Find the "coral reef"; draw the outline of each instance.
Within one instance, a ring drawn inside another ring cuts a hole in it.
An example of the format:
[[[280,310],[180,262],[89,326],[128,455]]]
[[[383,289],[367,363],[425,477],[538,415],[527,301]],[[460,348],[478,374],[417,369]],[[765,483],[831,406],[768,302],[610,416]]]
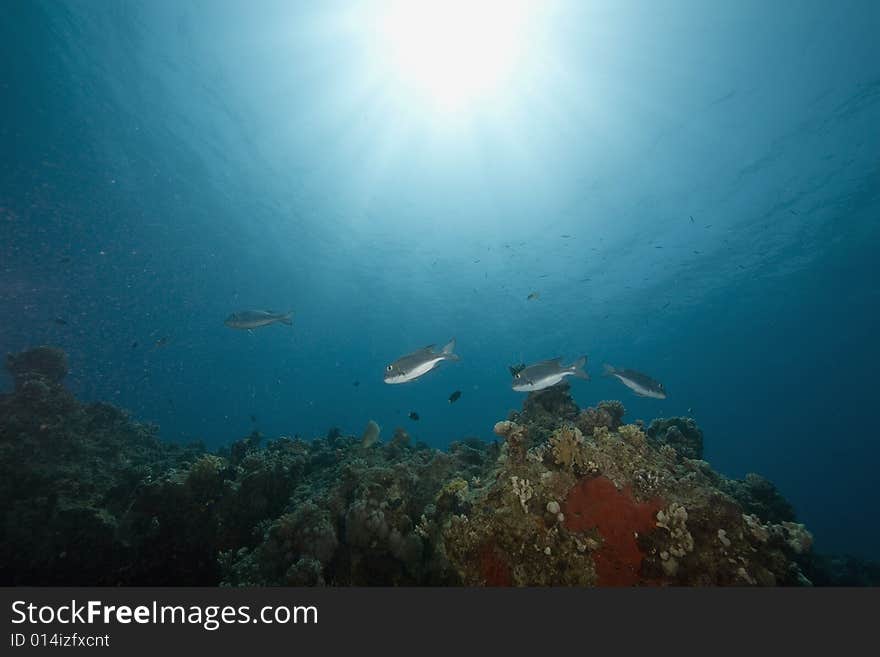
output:
[[[42,346],[17,354],[8,354],[6,366],[14,381],[16,390],[20,390],[27,381],[38,378],[43,380],[48,384],[60,384],[68,372],[67,356],[62,350],[49,346]]]
[[[565,385],[527,396],[522,410],[495,425],[496,443],[468,437],[440,451],[412,441],[402,428],[388,442],[366,441],[335,428],[321,438],[265,440],[256,432],[213,454],[198,444],[183,446],[160,441],[153,426],[139,424],[109,404],[79,404],[61,385],[67,362],[62,352],[44,347],[6,359],[15,381],[15,392],[0,396],[0,496],[4,515],[0,530],[0,580],[1,584],[194,585],[478,585],[482,586],[789,585],[878,580],[876,566],[812,555],[812,537],[771,482],[752,474],[742,481],[727,480],[701,459],[702,434],[691,419],[655,420],[645,433],[639,425],[623,423],[623,405],[607,401],[582,411],[574,404]]]
[[[658,446],[665,444],[670,445],[677,453],[686,458],[693,459],[703,459],[703,435],[693,418],[675,417],[656,419],[651,422],[646,432],[649,441]]]
[[[786,521],[792,521],[796,520],[795,511],[791,505],[778,491],[773,483],[760,475],[753,473],[748,473],[744,480],[728,480],[723,483],[723,489],[741,505],[746,513],[755,515],[768,522],[780,523]]]
[[[625,413],[625,409],[622,403],[618,401],[602,401],[594,408],[590,408],[580,411],[576,419],[576,425],[584,435],[591,436],[593,432],[596,428],[603,427],[613,431],[619,428],[623,423],[623,418]]]

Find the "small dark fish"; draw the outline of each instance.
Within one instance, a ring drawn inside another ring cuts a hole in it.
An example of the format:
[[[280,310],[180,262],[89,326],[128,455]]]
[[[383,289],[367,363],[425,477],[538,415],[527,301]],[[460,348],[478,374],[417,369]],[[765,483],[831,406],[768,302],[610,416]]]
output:
[[[352,385],[355,387],[357,387],[361,384],[360,383],[357,379],[356,381],[354,381]]]
[[[61,317],[57,317],[53,320],[55,324],[64,326],[68,324],[68,322],[62,318]]]
[[[448,400],[450,404],[455,402],[456,401],[460,398],[462,394],[460,390],[456,390],[450,395]]]
[[[539,299],[539,293],[536,291],[531,293],[527,296],[527,300],[535,300]]]
[[[693,250],[693,253],[696,255],[700,255],[701,253],[701,252],[697,250]]]
[[[475,264],[481,262],[481,260],[479,259],[476,259],[473,261]]]
[[[521,363],[516,365],[507,367],[512,375],[514,377],[519,373],[523,371],[526,367],[525,363]]]
[[[250,414],[250,416],[251,422],[255,423],[257,422],[257,418],[254,414]]]
[[[67,256],[60,258],[59,263],[62,264],[67,264],[71,262],[71,257]]]
[[[549,277],[549,274],[544,274],[542,275],[541,275],[537,278],[545,278]]]
[[[130,348],[133,349],[137,348],[139,346],[139,342],[137,341],[133,341]]]
[[[418,413],[414,411],[411,411],[408,415],[408,417],[412,420],[417,421],[420,419]]]
[[[666,309],[672,303],[668,301],[662,307],[662,309]]]
[[[155,345],[158,347],[163,347],[167,345],[169,341],[169,337],[161,337],[155,341]]]
[[[591,281],[591,279],[590,277],[586,277],[579,280],[578,282],[587,282]]]
[[[660,245],[655,245],[654,249],[661,249],[664,247]]]
[[[695,221],[692,215],[690,217],[690,222],[692,223],[696,222]]]
[[[571,235],[566,234],[562,234],[564,235],[561,235],[561,238],[567,239],[571,238]]]

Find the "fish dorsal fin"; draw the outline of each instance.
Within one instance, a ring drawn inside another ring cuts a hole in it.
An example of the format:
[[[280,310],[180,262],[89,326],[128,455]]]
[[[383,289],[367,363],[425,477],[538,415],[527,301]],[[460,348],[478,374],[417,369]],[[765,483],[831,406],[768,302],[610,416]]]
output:
[[[434,348],[436,344],[430,344],[416,351],[418,352],[415,353],[433,353]]]

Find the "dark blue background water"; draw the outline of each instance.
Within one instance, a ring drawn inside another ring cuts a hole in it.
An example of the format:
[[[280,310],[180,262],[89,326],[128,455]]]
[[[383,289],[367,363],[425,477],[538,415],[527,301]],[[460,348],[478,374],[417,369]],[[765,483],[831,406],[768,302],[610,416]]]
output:
[[[387,81],[365,62],[363,36],[345,19],[351,3],[189,3],[5,2],[0,8],[0,347],[9,352],[44,342],[64,346],[71,358],[70,386],[83,398],[110,400],[161,426],[165,438],[221,445],[256,428],[269,435],[320,435],[333,426],[357,435],[372,417],[388,436],[398,424],[435,446],[469,435],[491,439],[491,425],[523,400],[509,389],[509,363],[589,353],[593,381],[572,383],[578,404],[620,397],[632,419],[692,413],[705,432],[707,460],[727,475],[756,471],[775,481],[817,537],[819,548],[880,558],[877,436],[880,166],[880,4],[866,2],[559,3],[544,36],[546,67],[509,104],[455,120],[407,108]],[[405,352],[456,336],[461,359],[408,386],[382,384],[383,365]],[[666,383],[668,401],[642,400],[600,374],[602,361],[647,372]],[[234,309],[295,310],[295,325],[247,333],[228,330],[221,322]],[[458,388],[463,397],[451,406],[446,397]]]

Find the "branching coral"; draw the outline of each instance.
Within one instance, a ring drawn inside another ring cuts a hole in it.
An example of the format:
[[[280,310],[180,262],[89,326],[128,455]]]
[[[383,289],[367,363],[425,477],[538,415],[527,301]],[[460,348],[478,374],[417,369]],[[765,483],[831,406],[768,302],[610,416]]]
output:
[[[570,468],[583,465],[584,457],[582,450],[584,441],[582,433],[577,427],[571,426],[565,426],[554,431],[549,441],[555,464]]]
[[[516,476],[511,476],[511,480],[513,492],[518,499],[524,513],[528,513],[528,508],[527,504],[534,494],[534,490],[530,482],[526,479],[522,479]]]

